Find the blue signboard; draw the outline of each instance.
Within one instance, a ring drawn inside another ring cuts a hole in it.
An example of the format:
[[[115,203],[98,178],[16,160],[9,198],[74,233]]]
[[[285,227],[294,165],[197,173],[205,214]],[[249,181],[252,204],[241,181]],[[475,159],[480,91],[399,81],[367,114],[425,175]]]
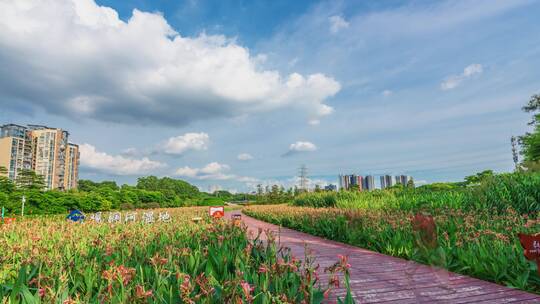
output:
[[[70,220],[74,222],[80,222],[84,221],[85,217],[83,213],[81,211],[74,209],[76,210],[71,210],[69,215],[65,218],[69,220]]]

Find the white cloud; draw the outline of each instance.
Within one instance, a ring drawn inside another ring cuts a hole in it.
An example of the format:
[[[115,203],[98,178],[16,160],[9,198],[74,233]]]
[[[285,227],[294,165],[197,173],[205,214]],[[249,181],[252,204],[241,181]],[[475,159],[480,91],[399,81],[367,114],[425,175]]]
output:
[[[244,161],[252,160],[253,158],[253,156],[248,153],[242,153],[237,156],[238,161],[239,160]]]
[[[229,166],[225,164],[221,164],[217,162],[213,162],[208,164],[204,167],[200,169],[199,170],[201,174],[208,175],[219,174],[224,172],[230,170],[230,166]]]
[[[330,30],[332,33],[336,33],[343,29],[345,29],[349,27],[349,22],[348,22],[341,16],[335,15],[328,18],[328,19],[330,23]]]
[[[381,94],[385,97],[387,97],[393,94],[393,91],[389,90],[384,90]]]
[[[136,148],[132,147],[124,149],[121,153],[122,156],[133,157],[139,154],[139,152]]]
[[[189,150],[199,151],[208,149],[209,141],[209,135],[206,133],[200,132],[202,133],[187,133],[183,135],[169,138],[162,148],[163,152],[170,154],[174,154],[179,155]]]
[[[201,168],[192,168],[188,166],[183,167],[176,170],[175,175],[180,176],[203,180],[232,180],[240,182],[254,182],[258,180],[252,177],[240,176],[233,174],[229,173],[230,169],[230,166],[216,162],[212,162]]]
[[[199,172],[199,169],[191,168],[187,166],[183,167],[176,170],[175,175],[187,177],[195,178]]]
[[[474,76],[482,73],[483,72],[483,68],[481,64],[472,64],[466,67],[465,66],[463,73],[459,75],[455,75],[447,77],[441,84],[441,89],[444,90],[448,90],[453,89],[457,87],[465,80]]]
[[[340,84],[332,78],[321,74],[302,75],[295,73],[285,75],[262,66],[266,56],[262,54],[251,54],[249,49],[224,36],[202,34],[196,37],[183,37],[172,28],[160,13],[148,13],[134,9],[131,17],[126,21],[121,20],[114,9],[98,5],[92,0],[9,0],[0,2],[0,67],[0,106],[9,107],[13,102],[28,105],[65,116],[137,124],[154,123],[172,125],[183,125],[192,121],[218,117],[234,117],[239,115],[264,112],[285,108],[296,108],[302,113],[307,113],[308,119],[316,119],[331,113],[332,108],[323,103],[341,89]],[[339,21],[337,27],[344,27]]]
[[[81,166],[105,173],[116,175],[136,175],[152,173],[156,170],[166,167],[166,164],[156,161],[151,160],[146,157],[139,159],[131,158],[119,155],[110,155],[104,152],[97,151],[95,147],[86,143],[81,145],[80,144],[81,162]]]
[[[317,149],[316,145],[313,144],[313,143],[306,141],[297,141],[289,146],[289,151],[300,152],[307,152],[316,151]]]
[[[294,155],[298,153],[308,152],[312,152],[317,150],[317,146],[314,144],[310,142],[306,141],[297,141],[297,142],[290,144],[289,149],[287,152],[282,155],[282,157],[286,157]]]

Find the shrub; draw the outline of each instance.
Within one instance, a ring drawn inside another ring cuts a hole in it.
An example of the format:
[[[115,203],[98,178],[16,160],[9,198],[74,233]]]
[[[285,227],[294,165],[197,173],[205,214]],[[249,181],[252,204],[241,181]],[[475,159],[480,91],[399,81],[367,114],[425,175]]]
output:
[[[119,205],[119,208],[122,210],[131,210],[135,209],[135,206],[133,204],[129,203],[123,203]]]

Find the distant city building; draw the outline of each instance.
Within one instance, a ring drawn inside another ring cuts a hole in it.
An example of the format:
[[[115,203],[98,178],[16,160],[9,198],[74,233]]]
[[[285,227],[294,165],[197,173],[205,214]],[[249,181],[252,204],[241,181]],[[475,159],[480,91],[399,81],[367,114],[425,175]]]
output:
[[[325,191],[337,191],[337,186],[333,184],[329,184],[328,186],[327,184],[324,188]]]
[[[339,189],[350,190],[354,189],[361,191],[370,191],[375,189],[374,176],[371,175],[363,176],[351,174],[352,175],[342,175],[340,174],[338,178],[339,182]],[[381,189],[385,189],[393,186],[397,184],[402,184],[406,186],[407,184],[412,178],[411,176],[403,175],[392,176],[390,175],[384,175],[380,177],[380,183]]]
[[[401,184],[405,186],[406,186],[411,178],[410,176],[404,175],[397,175],[399,176],[395,176],[396,184]]]
[[[79,147],[68,142],[69,133],[61,129],[37,125],[22,126],[13,124],[8,124],[0,127],[0,166],[8,168],[8,177],[12,180],[16,179],[21,170],[26,169],[34,170],[37,174],[42,176],[45,182],[46,189],[52,189],[67,190],[77,188],[78,184],[78,169],[80,160]]]
[[[339,188],[342,189],[348,190],[349,188],[349,179],[348,175],[342,175],[340,174],[338,178],[339,180]]]
[[[362,177],[364,176],[357,175],[351,174],[353,175],[339,175],[339,185],[340,189],[351,190],[353,189],[361,191],[366,190],[374,190],[374,181],[373,176],[368,176]]]
[[[339,175],[339,185],[340,189],[350,190],[354,188],[360,189],[361,191],[362,177],[353,174],[351,175]]]
[[[375,188],[375,186],[374,177],[370,175],[364,177],[363,188],[368,191],[374,190]]]
[[[394,178],[390,175],[383,175],[385,176],[380,176],[380,179],[381,189],[385,189],[393,186],[394,184]]]

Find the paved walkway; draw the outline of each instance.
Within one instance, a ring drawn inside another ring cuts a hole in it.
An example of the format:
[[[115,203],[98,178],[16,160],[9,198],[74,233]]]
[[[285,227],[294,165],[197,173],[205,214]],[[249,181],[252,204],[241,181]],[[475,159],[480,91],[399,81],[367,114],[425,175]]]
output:
[[[500,285],[461,275],[398,258],[385,255],[364,249],[310,235],[257,220],[242,214],[242,220],[249,230],[256,234],[259,228],[273,231],[282,245],[291,248],[292,254],[298,258],[304,257],[304,247],[306,243],[316,258],[316,263],[323,269],[335,263],[339,254],[348,256],[351,267],[351,285],[356,303],[504,303],[540,303],[540,296],[509,288]],[[335,291],[334,296],[344,297],[345,289]],[[233,214],[240,214],[241,211],[226,212],[229,217]],[[323,274],[321,278],[323,282],[327,282],[328,277]]]

